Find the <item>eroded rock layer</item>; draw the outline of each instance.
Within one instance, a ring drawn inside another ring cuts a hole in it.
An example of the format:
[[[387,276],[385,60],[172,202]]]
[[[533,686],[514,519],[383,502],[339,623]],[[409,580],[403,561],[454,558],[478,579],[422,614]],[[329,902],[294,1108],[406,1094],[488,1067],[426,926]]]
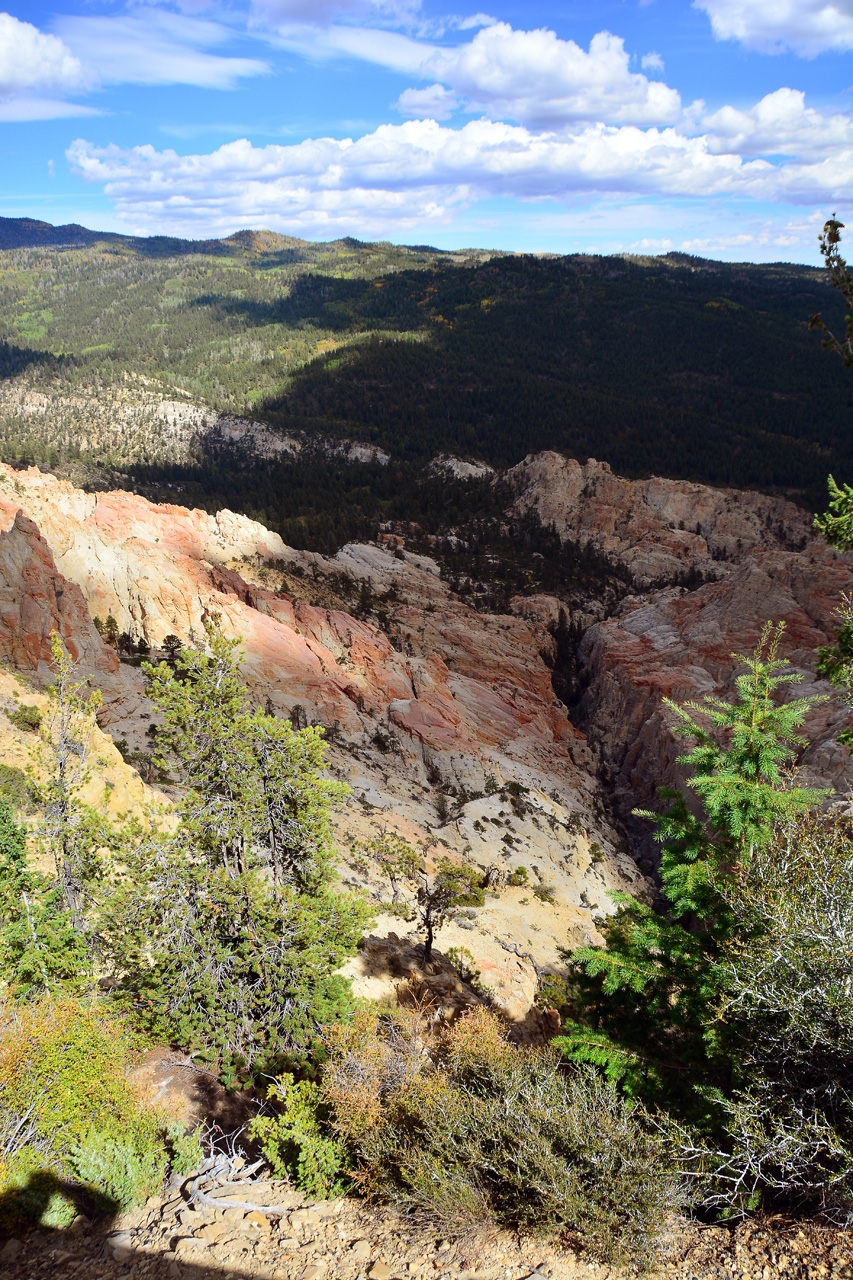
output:
[[[353,788],[337,820],[342,880],[375,893],[379,934],[401,929],[398,917],[380,911],[388,891],[366,865],[357,844],[391,828],[427,848],[429,858],[466,858],[493,878],[523,867],[528,881],[488,897],[485,907],[446,926],[437,946],[465,948],[508,1012],[522,1019],[531,1005],[539,971],[560,965],[561,948],[595,936],[594,915],[610,909],[609,890],[650,888],[612,819],[618,812],[649,871],[653,854],[647,830],[630,818],[634,806],[653,804],[655,786],[681,778],[663,700],[730,694],[739,668],[731,654],[752,650],[766,620],[786,621],[781,651],[804,677],[800,691],[827,694],[808,720],[809,747],[800,762],[818,784],[845,790],[850,780],[849,756],[836,737],[850,717],[816,675],[816,649],[831,640],[837,601],[853,584],[850,563],[813,535],[807,515],[784,499],[662,480],[625,481],[594,460],[584,466],[551,453],[528,458],[507,475],[518,513],[534,513],[565,540],[592,547],[619,574],[619,593],[591,594],[571,616],[576,687],[571,717],[552,686],[564,602],[550,595],[517,596],[503,615],[474,610],[454,595],[434,559],[405,550],[391,535],[384,545],[347,545],[333,559],[290,549],[273,533],[244,516],[153,504],[127,492],[87,494],[48,474],[0,468],[0,656],[44,681],[49,632],[56,628],[104,695],[103,725],[133,750],[144,750],[152,715],[141,672],[100,640],[91,618],[113,614],[119,627],[156,649],[170,633],[191,643],[214,613],[227,633],[243,638],[245,679],[257,700],[279,715],[322,724],[328,731],[330,768]]]
[[[631,809],[654,803],[656,786],[683,783],[685,775],[675,760],[685,746],[669,732],[664,697],[682,703],[707,696],[731,697],[741,667],[732,655],[752,653],[767,621],[786,623],[779,650],[802,677],[796,696],[814,694],[827,699],[815,705],[805,727],[810,744],[798,763],[815,784],[847,792],[853,777],[848,749],[838,746],[837,735],[851,720],[830,686],[816,676],[817,649],[833,642],[839,601],[853,586],[850,555],[839,555],[815,534],[808,514],[787,500],[757,493],[725,490],[667,480],[628,481],[614,475],[607,465],[591,460],[584,466],[552,452],[528,458],[510,473],[520,511],[533,510],[564,539],[593,546],[630,574],[632,586],[611,617],[592,619],[579,644],[579,717],[605,768],[616,807],[638,843],[650,852],[646,826],[632,822]]]
[[[491,897],[473,920],[462,915],[440,933],[439,947],[464,946],[512,1016],[524,1017],[535,992],[537,971],[559,962],[559,948],[596,935],[592,916],[609,908],[609,889],[645,890],[645,883],[610,821],[585,739],[554,694],[546,655],[559,602],[545,598],[517,602],[518,614],[490,615],[476,612],[452,596],[431,559],[375,546],[349,546],[332,560],[291,550],[260,524],[228,512],[209,514],[151,502],[127,493],[86,494],[49,475],[1,467],[0,477],[0,568],[12,634],[28,598],[40,598],[39,661],[26,667],[44,678],[45,637],[55,625],[104,694],[103,725],[132,749],[144,750],[153,710],[144,702],[142,674],[101,643],[91,617],[113,615],[119,627],[157,648],[170,633],[187,642],[202,635],[204,620],[216,613],[227,633],[243,638],[245,679],[256,698],[276,713],[321,723],[329,731],[331,768],[353,788],[349,804],[337,817],[343,880],[369,886],[380,902],[389,892],[365,866],[354,844],[390,828],[426,846],[430,861],[447,854],[507,873],[524,866],[529,881]],[[320,602],[342,575],[368,583],[374,593],[394,591],[385,627]],[[75,625],[61,621],[58,594],[74,602]],[[528,789],[512,803],[500,785],[512,781]],[[399,928],[399,921],[379,915],[380,927]]]

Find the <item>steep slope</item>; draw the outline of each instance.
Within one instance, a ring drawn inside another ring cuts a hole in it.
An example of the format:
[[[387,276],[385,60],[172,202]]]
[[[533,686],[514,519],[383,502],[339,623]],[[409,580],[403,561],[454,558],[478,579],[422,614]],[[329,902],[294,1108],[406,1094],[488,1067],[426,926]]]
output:
[[[2,644],[11,661],[43,674],[44,635],[57,624],[105,692],[103,724],[136,751],[144,751],[152,712],[143,697],[141,672],[101,644],[88,616],[113,614],[119,626],[157,649],[170,632],[189,642],[215,613],[228,633],[243,637],[246,681],[257,698],[277,714],[326,727],[331,769],[354,789],[337,822],[344,881],[369,886],[379,902],[388,895],[364,863],[358,843],[389,828],[429,848],[503,870],[525,867],[533,888],[553,890],[554,904],[522,887],[503,891],[471,920],[460,915],[438,944],[468,947],[514,1014],[523,1014],[533,995],[536,968],[558,966],[560,946],[595,935],[593,916],[608,907],[608,889],[647,890],[613,819],[618,815],[646,872],[655,864],[648,829],[631,818],[632,808],[653,803],[657,784],[684,781],[662,701],[731,693],[738,668],[732,653],[751,651],[766,619],[787,621],[782,652],[803,675],[803,690],[827,695],[807,723],[810,745],[800,763],[817,783],[846,791],[853,771],[836,735],[851,719],[815,674],[816,647],[831,640],[836,602],[853,585],[850,562],[813,536],[804,513],[785,500],[663,480],[625,481],[594,460],[582,466],[555,453],[532,456],[495,483],[511,485],[515,515],[534,515],[569,544],[591,546],[622,584],[619,593],[588,594],[567,614],[565,601],[545,594],[514,596],[504,614],[473,609],[455,594],[433,558],[406,550],[402,536],[388,531],[378,544],[349,544],[332,558],[290,548],[259,523],[225,510],[213,515],[120,492],[87,494],[47,473],[0,467],[0,541]],[[573,682],[572,717],[553,691]],[[40,636],[33,653],[21,648],[21,633]],[[502,786],[510,781],[528,789],[515,797]],[[382,917],[381,930],[400,929],[396,919]]]
[[[664,696],[680,703],[703,696],[731,696],[739,668],[732,654],[752,652],[766,621],[785,621],[786,629],[779,651],[802,676],[800,691],[828,698],[813,709],[805,728],[811,744],[798,763],[818,784],[846,792],[853,778],[849,751],[837,744],[837,735],[852,719],[816,673],[817,649],[834,639],[834,616],[842,594],[853,589],[852,557],[837,553],[815,534],[808,515],[788,501],[755,493],[713,489],[666,480],[628,481],[614,475],[607,465],[590,460],[585,466],[552,453],[530,457],[510,473],[519,511],[533,511],[564,539],[592,546],[631,573],[632,592],[607,619],[591,605],[577,653],[577,716],[600,757],[618,811],[641,846],[649,853],[647,829],[631,820],[631,809],[653,803],[657,785],[684,783],[683,772],[675,761],[680,746],[668,730]]]
[[[557,601],[518,601],[519,616],[479,614],[454,598],[430,559],[374,546],[350,546],[333,560],[291,550],[261,525],[226,511],[213,516],[123,493],[85,494],[51,475],[0,467],[0,521],[7,527],[6,546],[29,539],[27,555],[8,556],[10,606],[32,595],[54,599],[60,573],[79,613],[84,598],[92,615],[114,614],[121,629],[132,631],[156,649],[170,632],[186,641],[202,633],[204,618],[217,614],[226,632],[243,637],[246,683],[276,713],[323,724],[329,732],[331,769],[354,788],[349,804],[337,817],[344,881],[369,884],[380,901],[388,893],[365,868],[355,843],[391,827],[429,848],[432,859],[446,853],[507,871],[524,866],[531,882],[491,898],[473,921],[463,915],[440,935],[439,946],[467,946],[507,1007],[518,1017],[526,1013],[536,986],[536,968],[555,965],[561,945],[595,936],[593,913],[609,909],[607,890],[645,886],[606,815],[606,803],[584,739],[554,695],[544,653],[554,644],[546,625],[558,608]],[[152,711],[140,696],[141,672],[103,649],[86,612],[77,620],[90,645],[76,644],[84,667],[104,690],[103,725],[134,749],[144,749]],[[303,597],[328,594],[345,577],[371,582],[373,593],[393,591],[386,627]],[[39,589],[14,566],[41,556],[43,582]],[[294,581],[295,595],[263,585],[262,578]],[[528,790],[512,797],[500,785],[511,780]],[[546,886],[553,892],[539,901],[532,890]],[[58,614],[47,609],[42,631]],[[379,926],[399,928],[399,920],[385,919]]]
[[[842,302],[819,270],[787,264],[729,264],[690,259],[452,253],[343,240],[324,244],[276,240],[261,234],[200,243],[101,236],[71,226],[55,232],[71,243],[4,249],[0,222],[0,441],[3,455],[52,467],[76,464],[92,483],[106,467],[136,471],[128,486],[153,478],[174,483],[191,453],[199,470],[209,461],[188,430],[190,418],[225,413],[263,421],[285,436],[355,440],[422,467],[438,453],[472,453],[494,466],[513,466],[527,453],[554,447],[581,459],[593,453],[628,475],[660,474],[711,482],[797,491],[818,503],[827,470],[842,473],[853,465],[849,431],[853,387],[836,361],[821,359],[818,338],[808,332],[808,315],[821,311],[832,326],[842,322]],[[279,530],[283,514],[265,484],[265,466],[238,451],[232,466],[249,465],[258,481],[244,508]],[[15,225],[4,230],[10,245],[53,237],[55,229]],[[232,507],[233,477],[219,476],[218,505]]]

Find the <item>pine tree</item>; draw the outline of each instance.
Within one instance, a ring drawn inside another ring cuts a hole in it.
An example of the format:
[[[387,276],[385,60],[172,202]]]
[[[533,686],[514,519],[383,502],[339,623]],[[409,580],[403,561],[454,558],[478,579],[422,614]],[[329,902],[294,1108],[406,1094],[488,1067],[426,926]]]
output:
[[[239,674],[239,642],[224,637],[214,618],[206,623],[207,652],[189,647],[158,667],[145,665],[151,699],[163,714],[163,724],[157,731],[158,765],[176,767],[187,792],[179,807],[182,838],[211,864],[234,876],[258,868],[268,869],[276,886],[292,885],[304,890],[321,887],[328,879],[331,858],[329,807],[347,789],[323,776],[324,761],[323,730],[319,726],[296,730],[291,723],[252,706]]]
[[[322,730],[298,729],[252,705],[239,677],[239,642],[225,638],[213,619],[206,626],[207,650],[184,648],[171,665],[147,666],[152,697],[165,722],[157,734],[161,760],[175,766],[187,790],[177,808],[177,827],[127,830],[121,884],[105,910],[102,928],[109,965],[125,1001],[149,1033],[180,1045],[219,1068],[227,1082],[277,1068],[307,1053],[321,1025],[344,1015],[352,1007],[349,983],[337,971],[355,949],[370,915],[363,901],[334,890],[328,807],[344,789],[324,778]]]
[[[85,682],[75,679],[73,658],[66,652],[58,633],[51,634],[54,681],[48,692],[49,703],[40,725],[40,743],[32,776],[40,795],[45,818],[39,830],[39,839],[45,854],[53,860],[63,908],[80,934],[87,931],[86,909],[92,886],[101,872],[98,850],[103,841],[98,817],[80,801],[80,790],[89,777],[87,757],[101,702],[100,692],[87,690]]]
[[[26,999],[47,991],[79,986],[87,980],[90,970],[88,952],[68,913],[63,910],[61,889],[31,866],[26,849],[26,833],[16,820],[6,800],[0,796],[0,985],[17,999]]]
[[[727,980],[719,959],[734,925],[725,893],[755,852],[771,840],[775,823],[814,806],[825,793],[792,785],[783,772],[804,741],[798,732],[814,697],[781,702],[773,695],[802,678],[776,656],[784,625],[766,629],[752,658],[740,658],[748,670],[737,678],[737,698],[731,703],[713,697],[682,708],[667,704],[676,717],[675,732],[696,744],[678,760],[695,771],[688,785],[701,800],[704,812],[697,816],[683,792],[661,789],[670,806],[664,814],[639,813],[655,823],[662,850],[660,877],[665,909],[658,911],[627,894],[613,894],[617,912],[601,924],[605,945],[578,949],[572,954],[575,1021],[568,1025],[559,1043],[569,1060],[595,1062],[630,1094],[663,1106],[692,1123],[712,1128],[718,1118],[715,1098],[735,1085],[738,1067],[724,1024],[714,1019]]]

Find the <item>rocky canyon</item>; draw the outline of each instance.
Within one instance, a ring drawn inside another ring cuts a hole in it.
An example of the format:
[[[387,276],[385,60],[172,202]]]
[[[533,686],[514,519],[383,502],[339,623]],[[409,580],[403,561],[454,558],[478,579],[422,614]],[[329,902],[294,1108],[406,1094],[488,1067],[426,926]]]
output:
[[[798,764],[813,782],[844,793],[852,780],[849,753],[836,739],[851,717],[816,673],[817,648],[831,642],[839,599],[853,584],[850,561],[814,535],[808,514],[782,498],[660,479],[627,482],[593,459],[583,465],[555,453],[539,453],[493,479],[507,495],[507,515],[525,515],[610,567],[620,588],[571,602],[543,593],[514,595],[503,613],[466,603],[435,559],[392,527],[373,543],[349,543],[332,557],[293,549],[258,522],[223,509],[215,514],[152,502],[127,491],[88,493],[41,470],[0,467],[0,659],[36,687],[49,681],[49,634],[57,629],[85,676],[104,693],[100,724],[130,759],[144,751],[156,715],[146,698],[144,673],[103,640],[93,620],[113,615],[119,628],[158,651],[168,635],[191,644],[214,614],[228,634],[242,638],[245,681],[257,703],[297,724],[317,723],[327,731],[329,769],[351,789],[335,816],[341,883],[372,892],[377,912],[374,941],[350,966],[358,990],[380,994],[406,950],[404,937],[381,946],[376,938],[404,935],[407,927],[385,909],[386,891],[359,854],[360,843],[390,829],[440,855],[470,861],[495,883],[523,867],[527,881],[487,895],[484,907],[462,911],[438,934],[439,949],[464,948],[499,1003],[518,1021],[528,1016],[540,975],[560,966],[561,950],[597,936],[595,918],[611,909],[609,891],[653,894],[654,846],[632,809],[654,805],[657,785],[684,781],[664,699],[682,702],[731,693],[738,670],[734,654],[752,650],[766,620],[786,621],[781,653],[803,677],[800,692],[824,694],[807,721],[809,743]]]

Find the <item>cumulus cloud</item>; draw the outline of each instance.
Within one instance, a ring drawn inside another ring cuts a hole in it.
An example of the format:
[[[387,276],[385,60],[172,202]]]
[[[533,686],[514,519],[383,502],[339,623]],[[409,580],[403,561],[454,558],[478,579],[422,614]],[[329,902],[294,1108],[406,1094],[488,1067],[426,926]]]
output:
[[[747,47],[766,53],[777,53],[789,49],[808,58],[829,50],[841,51],[853,49],[853,0],[694,0],[694,6],[709,14],[714,34],[718,39],[735,39]]]
[[[263,61],[208,53],[206,49],[233,41],[233,32],[222,24],[150,8],[143,16],[125,15],[111,17],[69,16],[58,19],[56,27],[65,42],[101,83],[183,84],[216,89],[232,89],[240,79],[266,73],[270,69]]]
[[[23,22],[7,13],[0,13],[0,96],[35,90],[43,90],[65,92],[81,88],[86,78],[80,62],[62,40],[53,35],[43,33],[30,23]]]
[[[412,118],[431,118],[437,120],[447,119],[460,106],[459,99],[452,91],[439,84],[434,84],[422,89],[406,89],[394,105],[402,115]]]
[[[853,118],[843,113],[828,115],[806,106],[804,92],[782,87],[767,95],[748,111],[727,106],[703,118],[702,125],[708,132],[709,148],[715,152],[736,152],[742,155],[791,155],[803,160],[818,160],[853,148]]]
[[[592,194],[660,195],[682,197],[734,196],[808,202],[837,198],[853,184],[853,149],[811,164],[776,164],[713,151],[704,137],[691,138],[672,130],[591,124],[571,134],[535,134],[520,126],[478,119],[454,130],[430,120],[383,126],[358,140],[311,139],[297,144],[254,147],[247,139],[229,143],[210,153],[186,156],[149,146],[100,148],[80,139],[67,152],[73,168],[85,181],[102,185],[124,219],[139,227],[168,228],[284,225],[317,234],[357,229],[370,234],[448,218],[458,206],[496,197],[567,201]]]
[[[643,70],[663,73],[665,68],[663,59],[659,53],[653,51],[644,55],[641,60],[641,66]]]
[[[479,31],[470,42],[455,49],[437,50],[424,60],[421,70],[424,77],[432,77],[469,101],[471,108],[495,117],[509,118],[536,129],[547,129],[572,121],[603,121],[615,124],[665,125],[677,122],[681,113],[680,95],[672,88],[629,70],[629,57],[622,39],[603,30],[592,38],[588,53],[572,40],[563,40],[547,29],[520,31],[501,21]]]

